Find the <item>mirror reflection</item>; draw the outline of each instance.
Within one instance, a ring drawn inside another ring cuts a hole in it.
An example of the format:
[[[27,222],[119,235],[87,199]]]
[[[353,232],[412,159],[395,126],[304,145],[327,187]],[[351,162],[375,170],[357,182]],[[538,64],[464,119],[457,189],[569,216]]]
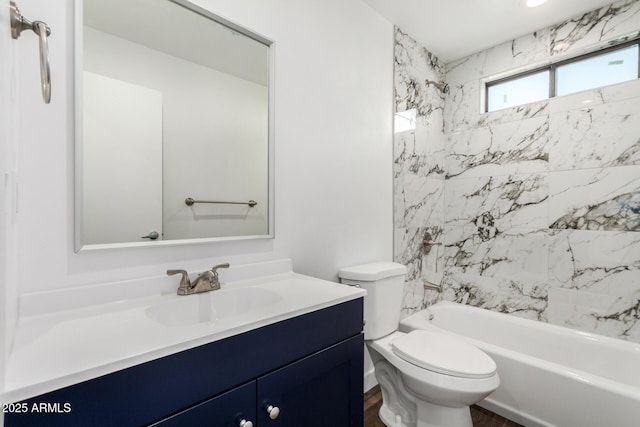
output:
[[[77,154],[76,217],[77,249],[144,242],[149,244],[188,239],[218,239],[267,237],[271,234],[270,163],[270,42],[183,0],[82,0],[77,57]]]

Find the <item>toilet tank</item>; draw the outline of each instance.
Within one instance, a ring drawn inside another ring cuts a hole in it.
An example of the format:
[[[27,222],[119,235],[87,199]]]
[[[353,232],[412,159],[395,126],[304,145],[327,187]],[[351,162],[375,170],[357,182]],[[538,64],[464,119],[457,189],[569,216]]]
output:
[[[365,339],[372,340],[385,336],[397,330],[399,324],[403,294],[404,281],[406,273],[406,267],[401,264],[390,262],[378,262],[360,265],[340,269],[338,274],[342,283],[354,286],[358,286],[366,290],[367,294],[364,299],[364,317],[365,322],[364,329]]]

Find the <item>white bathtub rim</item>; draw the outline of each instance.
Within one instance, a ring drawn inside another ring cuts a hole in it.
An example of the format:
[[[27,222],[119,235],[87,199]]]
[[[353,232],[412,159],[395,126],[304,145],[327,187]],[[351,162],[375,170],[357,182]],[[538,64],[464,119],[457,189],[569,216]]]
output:
[[[555,372],[565,377],[570,377],[579,381],[599,387],[611,393],[627,398],[637,399],[639,391],[638,387],[612,380],[601,376],[565,366],[560,364],[535,357],[481,341],[462,335],[447,331],[436,326],[429,325],[429,327],[442,333],[459,339],[463,339],[491,355],[495,353],[503,355],[505,357],[517,360],[539,369],[550,370]]]
[[[517,360],[539,369],[549,369],[565,377],[570,377],[579,381],[600,387],[607,391],[625,398],[638,399],[640,388],[636,386],[599,375],[570,367],[551,361],[533,356],[489,343],[470,337],[446,330],[425,321],[423,329],[431,328],[449,336],[466,340],[490,355],[497,353],[509,358]],[[484,315],[491,315],[495,317],[504,316],[504,313],[495,313],[485,309],[449,302],[441,302],[437,304],[473,309],[482,311]],[[518,318],[510,315],[510,319],[520,323],[524,322],[528,327],[530,322],[537,322],[531,320]],[[544,323],[544,327],[551,326],[562,331],[569,328]],[[580,335],[594,336],[599,339],[601,336],[580,331],[574,331]],[[417,327],[403,319],[403,325],[412,329]],[[602,337],[616,342],[620,340],[607,337]],[[425,309],[414,314],[426,312]],[[621,344],[628,344],[625,340]]]
[[[457,310],[463,309],[467,309],[478,312],[482,312],[485,315],[497,318],[506,315],[510,315],[510,320],[518,324],[529,325],[532,321],[537,328],[549,328],[559,334],[565,336],[570,336],[577,335],[587,339],[601,341],[609,346],[622,348],[627,352],[631,347],[634,352],[640,353],[640,343],[636,343],[617,338],[610,337],[554,324],[520,317],[509,313],[503,313],[483,308],[447,301],[442,301],[430,306],[437,309],[442,306],[447,306],[452,307]],[[414,313],[428,312],[429,308]]]

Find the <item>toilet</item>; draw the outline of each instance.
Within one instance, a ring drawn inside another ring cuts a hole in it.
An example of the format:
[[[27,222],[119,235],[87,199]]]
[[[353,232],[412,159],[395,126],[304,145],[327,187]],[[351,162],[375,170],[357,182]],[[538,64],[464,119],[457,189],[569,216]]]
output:
[[[379,262],[339,269],[339,276],[342,283],[363,288],[367,291],[364,301],[364,338],[374,365],[376,378],[382,390],[383,402],[379,415],[386,426],[401,427],[472,427],[469,406],[482,400],[498,387],[499,379],[495,362],[486,354],[469,343],[447,334],[423,330],[417,330],[406,333],[398,332],[406,267],[398,263]]]

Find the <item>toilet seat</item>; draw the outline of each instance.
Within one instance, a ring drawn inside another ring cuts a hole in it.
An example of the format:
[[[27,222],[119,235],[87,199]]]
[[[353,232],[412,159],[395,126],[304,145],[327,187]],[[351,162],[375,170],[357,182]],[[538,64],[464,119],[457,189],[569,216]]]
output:
[[[394,354],[411,364],[430,371],[456,377],[473,379],[488,378],[495,375],[497,367],[494,361],[486,354],[475,346],[461,340],[453,338],[441,333],[425,330],[415,330],[405,334],[400,334],[392,340],[392,349]]]

